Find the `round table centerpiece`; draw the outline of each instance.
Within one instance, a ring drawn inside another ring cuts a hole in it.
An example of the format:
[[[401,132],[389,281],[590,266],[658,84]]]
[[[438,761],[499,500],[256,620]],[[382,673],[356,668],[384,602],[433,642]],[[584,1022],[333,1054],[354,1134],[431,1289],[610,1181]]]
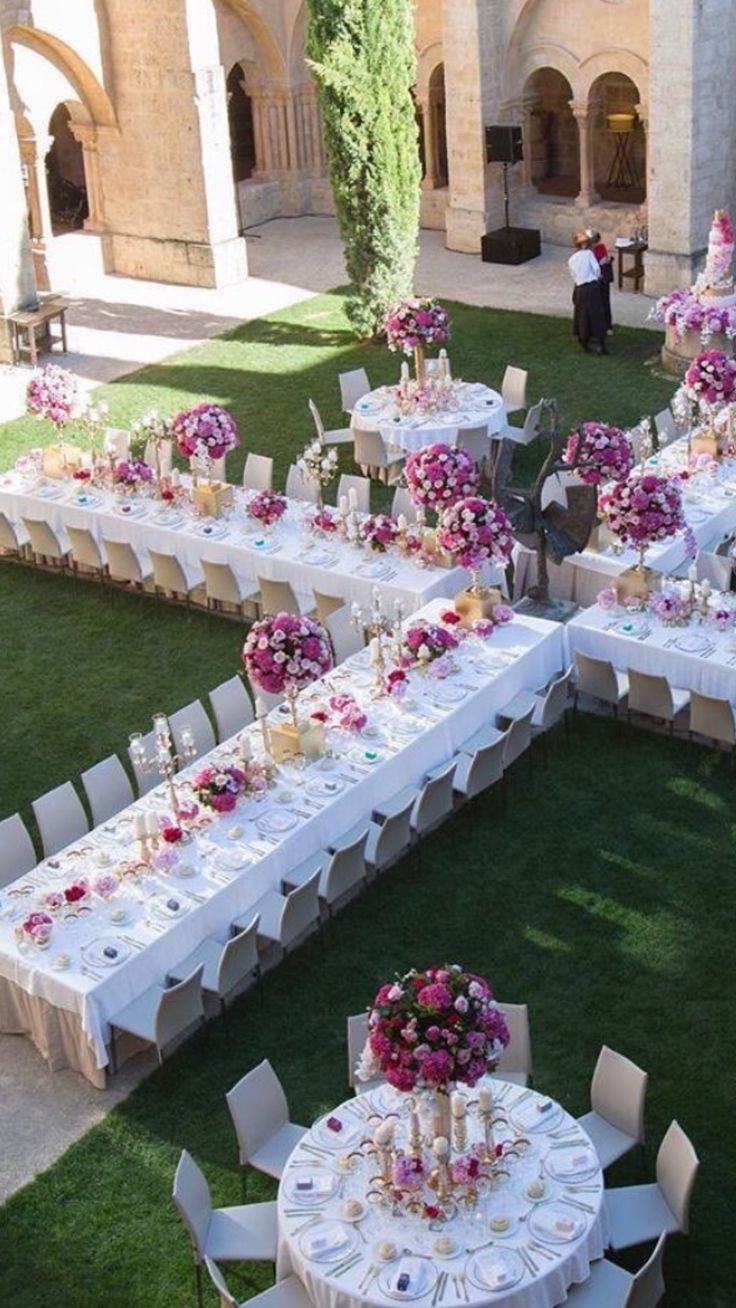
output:
[[[480,585],[480,571],[487,562],[504,569],[510,560],[514,544],[511,524],[506,514],[494,501],[471,495],[458,501],[441,514],[436,542],[457,564],[470,570],[472,578],[471,586],[456,597],[455,608],[466,627],[479,619],[492,618],[495,605],[502,601],[499,589]]]
[[[425,350],[427,346],[440,344],[448,339],[450,334],[450,319],[447,310],[433,297],[410,296],[390,310],[385,320],[384,329],[390,351],[414,355],[416,380],[422,386],[425,381]]]
[[[202,513],[217,516],[232,503],[232,488],[223,483],[213,480],[213,464],[238,447],[240,442],[235,420],[226,408],[216,405],[204,403],[176,414],[172,422],[172,434],[176,440],[179,453],[190,460],[194,485],[194,503]],[[203,469],[206,485],[199,487],[200,469]]]
[[[134,495],[146,487],[152,487],[154,476],[153,469],[142,459],[131,456],[126,459],[118,461],[115,465],[113,473],[113,484],[116,491],[122,495]]]
[[[334,664],[328,634],[321,625],[310,617],[281,612],[273,617],[268,617],[253,623],[243,647],[242,658],[251,683],[269,694],[284,694],[291,712],[291,723],[280,722],[269,729],[270,753],[278,762],[289,756],[317,757],[324,752],[325,745],[323,724],[310,720],[299,722],[297,714],[297,699],[301,691],[327,673]]]
[[[620,428],[597,421],[587,421],[571,432],[562,456],[564,462],[584,484],[598,486],[604,483],[624,481],[634,468],[634,453],[630,440]],[[598,520],[588,543],[588,548],[599,548],[599,536],[601,517],[599,510]]]
[[[733,446],[733,406],[736,401],[736,360],[716,350],[706,350],[699,354],[687,369],[681,391],[695,413],[699,413],[701,428],[691,437],[690,447],[693,454],[706,454],[715,459]],[[719,415],[726,410],[726,423],[718,422]]]
[[[404,475],[409,495],[414,504],[424,509],[435,509],[438,514],[457,503],[461,499],[472,495],[478,484],[478,474],[474,463],[468,452],[461,448],[455,449],[446,443],[438,442],[410,454],[406,460]]]
[[[637,470],[624,481],[615,484],[601,497],[600,504],[609,530],[627,546],[638,550],[639,558],[636,566],[615,580],[615,589],[620,602],[629,597],[646,598],[652,588],[653,578],[651,571],[645,567],[644,560],[647,549],[660,541],[670,538],[687,529],[682,504],[680,480]]]

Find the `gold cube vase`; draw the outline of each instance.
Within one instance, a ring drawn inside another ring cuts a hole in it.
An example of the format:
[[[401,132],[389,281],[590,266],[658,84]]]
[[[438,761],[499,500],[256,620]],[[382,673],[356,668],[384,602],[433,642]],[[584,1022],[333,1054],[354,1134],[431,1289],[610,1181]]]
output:
[[[634,598],[644,600],[654,591],[658,589],[661,581],[661,574],[655,570],[641,565],[635,565],[616,578],[613,584],[619,604],[623,604],[628,599]]]
[[[470,587],[460,592],[455,599],[455,610],[461,619],[461,626],[470,627],[475,620],[482,619],[492,619],[494,607],[502,602],[502,594],[498,587]]]
[[[276,762],[281,762],[285,759],[299,755],[312,759],[322,756],[325,751],[325,736],[323,724],[309,720],[299,721],[297,726],[290,722],[269,723],[270,753]]]

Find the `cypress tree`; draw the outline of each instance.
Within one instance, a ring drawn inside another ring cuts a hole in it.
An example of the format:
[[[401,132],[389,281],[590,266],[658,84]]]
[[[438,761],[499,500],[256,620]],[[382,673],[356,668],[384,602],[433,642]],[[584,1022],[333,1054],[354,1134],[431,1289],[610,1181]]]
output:
[[[317,81],[324,126],[325,145],[337,216],[352,290],[347,309],[350,322],[360,337],[374,336],[380,332],[388,308],[412,292],[418,240],[420,167],[413,91],[416,75],[412,0],[309,0],[308,54]]]

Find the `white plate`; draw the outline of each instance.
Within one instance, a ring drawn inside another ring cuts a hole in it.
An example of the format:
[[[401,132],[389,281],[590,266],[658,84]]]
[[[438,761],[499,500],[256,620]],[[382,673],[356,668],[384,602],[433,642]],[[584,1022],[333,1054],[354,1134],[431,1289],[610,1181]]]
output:
[[[114,967],[125,961],[130,956],[131,950],[122,940],[115,936],[101,936],[83,946],[80,951],[81,955],[85,962],[95,967]],[[114,958],[105,955],[104,950],[107,948],[113,949],[117,952]]]
[[[563,1116],[563,1109],[559,1104],[536,1095],[532,1101],[526,1101],[516,1110],[512,1109],[509,1114],[509,1119],[516,1128],[524,1133],[531,1133],[546,1132],[558,1125]],[[545,1112],[538,1112],[539,1105],[544,1103],[551,1103],[551,1107]]]
[[[143,516],[147,511],[147,506],[143,504],[134,502],[127,502],[120,504],[116,504],[115,511],[123,517],[136,518]]]
[[[290,1202],[307,1207],[320,1204],[335,1195],[341,1179],[328,1168],[315,1163],[314,1168],[296,1167],[287,1172],[283,1182],[284,1193]],[[309,1181],[314,1181],[313,1189],[299,1189]]]
[[[185,915],[188,910],[188,906],[178,894],[174,893],[165,897],[155,897],[148,901],[147,906],[148,911],[159,920],[166,921],[175,920]],[[169,905],[175,902],[179,906],[175,909]]]
[[[294,828],[298,823],[299,819],[295,814],[286,810],[280,809],[262,815],[256,820],[255,825],[260,831],[273,834],[285,832]]]
[[[353,571],[358,575],[369,578],[378,579],[382,578],[389,569],[389,564],[385,561],[371,561],[360,565]]]
[[[630,637],[636,637],[643,634],[647,630],[649,625],[645,619],[632,617],[633,618],[625,618],[615,624],[614,631],[619,634]]]
[[[335,1111],[327,1115],[312,1125],[312,1134],[319,1145],[344,1152],[357,1143],[368,1130],[363,1123],[356,1121],[352,1113]],[[328,1127],[327,1123],[330,1118],[334,1118],[342,1123],[342,1130],[335,1132]]]
[[[249,851],[236,849],[234,850],[226,850],[219,853],[215,859],[215,865],[217,869],[224,871],[239,871],[252,863],[252,855]]]
[[[383,1269],[377,1278],[377,1282],[383,1294],[392,1299],[411,1301],[427,1295],[435,1286],[438,1275],[436,1268],[432,1262],[424,1258],[418,1258],[407,1255]],[[406,1291],[397,1290],[398,1279],[405,1271],[410,1277],[410,1284]]]
[[[467,697],[468,692],[459,686],[450,684],[438,684],[432,688],[431,692],[428,692],[428,698],[437,704],[444,705],[452,705],[460,702]]]
[[[40,497],[46,499],[51,499],[58,498],[61,494],[64,487],[57,485],[53,486],[44,485],[36,487],[35,494]]]
[[[515,1250],[503,1248],[499,1249],[491,1248],[479,1252],[470,1259],[467,1265],[467,1275],[472,1284],[484,1291],[498,1292],[507,1290],[516,1285],[524,1275],[525,1265],[519,1254]]]
[[[73,504],[82,507],[92,507],[99,503],[99,495],[86,492],[78,492],[74,497]]]
[[[306,551],[303,555],[303,562],[309,565],[320,567],[330,566],[336,560],[336,553],[324,550],[313,549]]]
[[[320,798],[333,798],[345,788],[345,783],[337,777],[332,778],[328,777],[316,777],[307,783],[306,788],[306,793],[312,796]]]
[[[683,652],[693,654],[700,654],[711,648],[712,642],[702,635],[694,634],[684,634],[674,638],[673,643],[674,647]]]
[[[553,1201],[549,1203],[541,1204],[534,1208],[528,1219],[528,1228],[531,1233],[544,1241],[564,1244],[579,1238],[587,1226],[585,1215],[558,1201]]]
[[[352,761],[360,765],[365,765],[372,766],[377,764],[382,761],[382,756],[377,750],[366,750],[356,749],[351,752],[350,757]]]
[[[519,1219],[517,1215],[510,1212],[502,1211],[491,1215],[498,1217],[504,1216],[508,1218],[508,1226],[503,1230],[495,1230],[490,1224],[490,1218],[488,1224],[488,1229],[491,1237],[495,1240],[504,1240],[512,1237],[516,1234],[519,1227]]]
[[[302,1254],[311,1261],[326,1264],[338,1262],[348,1257],[356,1247],[360,1238],[355,1226],[334,1220],[316,1223],[302,1233],[299,1243]]]
[[[360,1096],[358,1102],[363,1103],[367,1102],[375,1113],[383,1115],[397,1111],[404,1103],[404,1097],[389,1084],[386,1083],[367,1095]]]
[[[249,544],[260,552],[271,552],[278,548],[277,542],[261,536],[250,539]]]
[[[388,725],[389,729],[397,734],[404,736],[415,736],[421,733],[425,729],[425,725],[409,717],[392,720]]]
[[[153,519],[156,525],[164,528],[171,529],[178,527],[182,523],[183,519],[180,514],[159,514]]]
[[[599,1172],[600,1165],[599,1161],[593,1149],[587,1146],[579,1145],[562,1149],[552,1148],[544,1160],[544,1166],[549,1176],[558,1181],[563,1183],[588,1180]]]

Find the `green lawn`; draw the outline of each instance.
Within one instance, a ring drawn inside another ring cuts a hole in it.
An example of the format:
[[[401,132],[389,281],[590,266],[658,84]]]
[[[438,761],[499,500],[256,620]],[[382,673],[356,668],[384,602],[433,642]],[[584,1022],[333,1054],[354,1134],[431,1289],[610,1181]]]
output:
[[[377,984],[395,970],[451,957],[488,974],[500,997],[531,1004],[536,1084],[582,1112],[594,1060],[604,1040],[650,1070],[647,1165],[633,1155],[610,1173],[614,1183],[651,1179],[657,1142],[673,1115],[692,1136],[702,1160],[689,1240],[672,1241],[666,1260],[669,1308],[725,1308],[733,1302],[734,1265],[728,1232],[736,1197],[731,1107],[734,1058],[734,983],[729,970],[733,849],[732,776],[724,758],[600,720],[580,717],[568,743],[561,736],[547,771],[521,761],[506,815],[493,794],[440,830],[423,853],[422,867],[407,862],[339,918],[322,949],[313,941],[267,979],[264,1006],[250,996],[186,1047],[46,1173],[0,1210],[2,1308],[170,1308],[195,1302],[188,1243],[171,1209],[168,1192],[180,1147],[188,1147],[206,1170],[216,1203],[239,1202],[239,1174],[223,1092],[263,1055],[270,1057],[284,1082],[295,1119],[306,1122],[346,1093],[345,1016],[366,1006]],[[0,814],[27,809],[32,797],[116,749],[159,708],[174,709],[236,671],[242,634],[237,626],[120,594],[112,603],[97,587],[6,566],[0,569],[4,701],[14,706],[5,724]],[[153,402],[164,412],[210,397],[234,409],[247,447],[275,455],[279,485],[292,456],[311,434],[305,400],[312,394],[330,425],[340,422],[336,372],[364,364],[374,384],[397,376],[397,359],[350,340],[338,295],[319,297],[104,388],[118,426]],[[577,353],[564,321],[453,306],[455,373],[497,384],[507,361],[530,368],[530,394],[557,395],[565,423],[595,417],[627,424],[662,407],[673,388],[647,368],[659,341],[649,332],[617,329],[610,359]],[[25,419],[0,430],[1,466],[39,439],[39,425]],[[248,1268],[232,1280],[244,1297],[267,1283],[266,1269]],[[270,1197],[272,1184],[256,1178],[250,1197]]]

